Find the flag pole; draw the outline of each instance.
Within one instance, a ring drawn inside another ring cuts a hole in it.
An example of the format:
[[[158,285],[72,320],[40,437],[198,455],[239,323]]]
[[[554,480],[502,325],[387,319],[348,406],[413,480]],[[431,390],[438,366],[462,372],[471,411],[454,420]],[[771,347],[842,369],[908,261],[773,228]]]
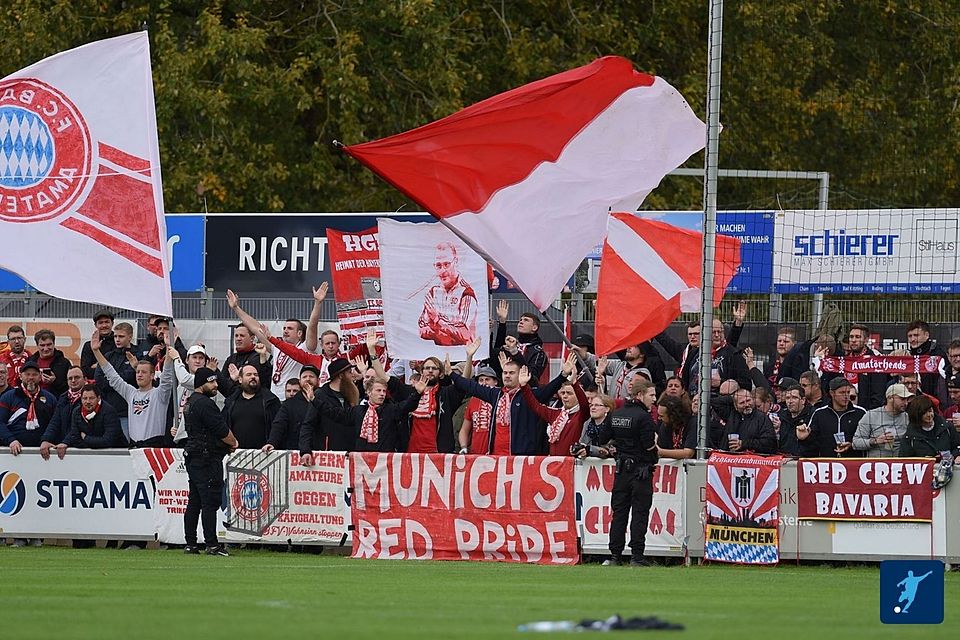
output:
[[[706,459],[710,419],[710,403],[712,372],[712,328],[714,317],[713,308],[715,276],[718,152],[722,32],[723,0],[711,0],[709,15],[710,28],[708,41],[707,112],[704,195],[702,295],[701,302],[701,335],[699,365],[700,382],[699,389],[700,398],[697,455],[698,459]]]
[[[540,316],[556,329],[560,336],[562,341],[566,344],[569,350],[576,355],[577,361],[593,376],[597,375],[595,369],[591,367],[575,348],[570,339],[565,335],[565,331],[559,327],[557,323],[544,312],[538,310]]]

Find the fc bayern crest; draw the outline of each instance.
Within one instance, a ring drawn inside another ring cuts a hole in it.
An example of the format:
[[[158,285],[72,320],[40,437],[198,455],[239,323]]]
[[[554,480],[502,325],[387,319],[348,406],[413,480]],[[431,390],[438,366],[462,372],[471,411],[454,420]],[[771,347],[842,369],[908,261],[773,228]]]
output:
[[[256,520],[267,514],[271,501],[271,493],[269,484],[265,475],[259,473],[255,474],[238,474],[231,489],[231,502],[240,517],[246,520]]]
[[[18,78],[0,82],[0,219],[12,222],[33,222],[51,219],[75,207],[93,173],[93,147],[89,130],[80,112],[70,100],[54,87],[35,79]]]

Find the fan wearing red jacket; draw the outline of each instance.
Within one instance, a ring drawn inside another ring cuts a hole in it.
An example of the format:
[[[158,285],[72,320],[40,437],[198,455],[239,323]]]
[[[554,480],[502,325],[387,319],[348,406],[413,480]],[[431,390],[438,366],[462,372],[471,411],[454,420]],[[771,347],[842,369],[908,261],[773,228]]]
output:
[[[547,423],[547,433],[549,445],[549,455],[556,456],[571,455],[571,446],[579,440],[584,423],[590,418],[589,401],[578,381],[564,382],[557,393],[564,407],[558,409],[547,407],[538,401],[528,385],[530,378],[530,372],[525,367],[520,370],[519,379],[524,397],[528,405],[535,414]],[[565,373],[575,371],[576,354],[572,352],[562,368]]]

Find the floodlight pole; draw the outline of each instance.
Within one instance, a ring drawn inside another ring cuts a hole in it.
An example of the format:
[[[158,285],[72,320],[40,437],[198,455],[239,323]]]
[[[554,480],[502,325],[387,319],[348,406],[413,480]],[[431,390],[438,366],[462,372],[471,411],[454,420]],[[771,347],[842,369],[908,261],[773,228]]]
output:
[[[701,310],[701,335],[699,365],[699,392],[700,398],[697,455],[699,459],[705,459],[707,454],[707,437],[709,433],[712,356],[712,337],[715,261],[715,249],[717,206],[718,139],[719,135],[720,89],[723,0],[710,0],[710,27],[708,43],[708,53],[706,146],[704,176],[703,260]]]

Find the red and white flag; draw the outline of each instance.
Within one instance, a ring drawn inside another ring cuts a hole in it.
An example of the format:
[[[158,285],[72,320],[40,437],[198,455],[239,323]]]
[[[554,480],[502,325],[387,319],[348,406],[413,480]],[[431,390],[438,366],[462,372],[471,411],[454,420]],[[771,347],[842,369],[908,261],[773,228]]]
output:
[[[652,338],[665,329],[683,312],[699,311],[702,282],[702,234],[629,213],[614,213],[609,217],[607,237],[603,247],[596,305],[596,354],[601,355],[612,353]],[[719,305],[727,287],[736,273],[740,263],[740,240],[717,234],[716,244],[714,306]]]
[[[38,290],[56,297],[169,315],[172,310],[154,99],[147,33],[140,32],[85,45],[47,58],[0,80],[0,234],[5,248],[0,254],[0,267],[15,272]]]
[[[500,94],[423,127],[376,141],[345,147],[346,151],[433,214],[520,288],[541,311],[549,307],[584,257],[603,239],[609,209],[634,211],[665,175],[705,146],[705,127],[680,94],[663,79],[637,72],[627,59],[606,56],[591,63]]]

